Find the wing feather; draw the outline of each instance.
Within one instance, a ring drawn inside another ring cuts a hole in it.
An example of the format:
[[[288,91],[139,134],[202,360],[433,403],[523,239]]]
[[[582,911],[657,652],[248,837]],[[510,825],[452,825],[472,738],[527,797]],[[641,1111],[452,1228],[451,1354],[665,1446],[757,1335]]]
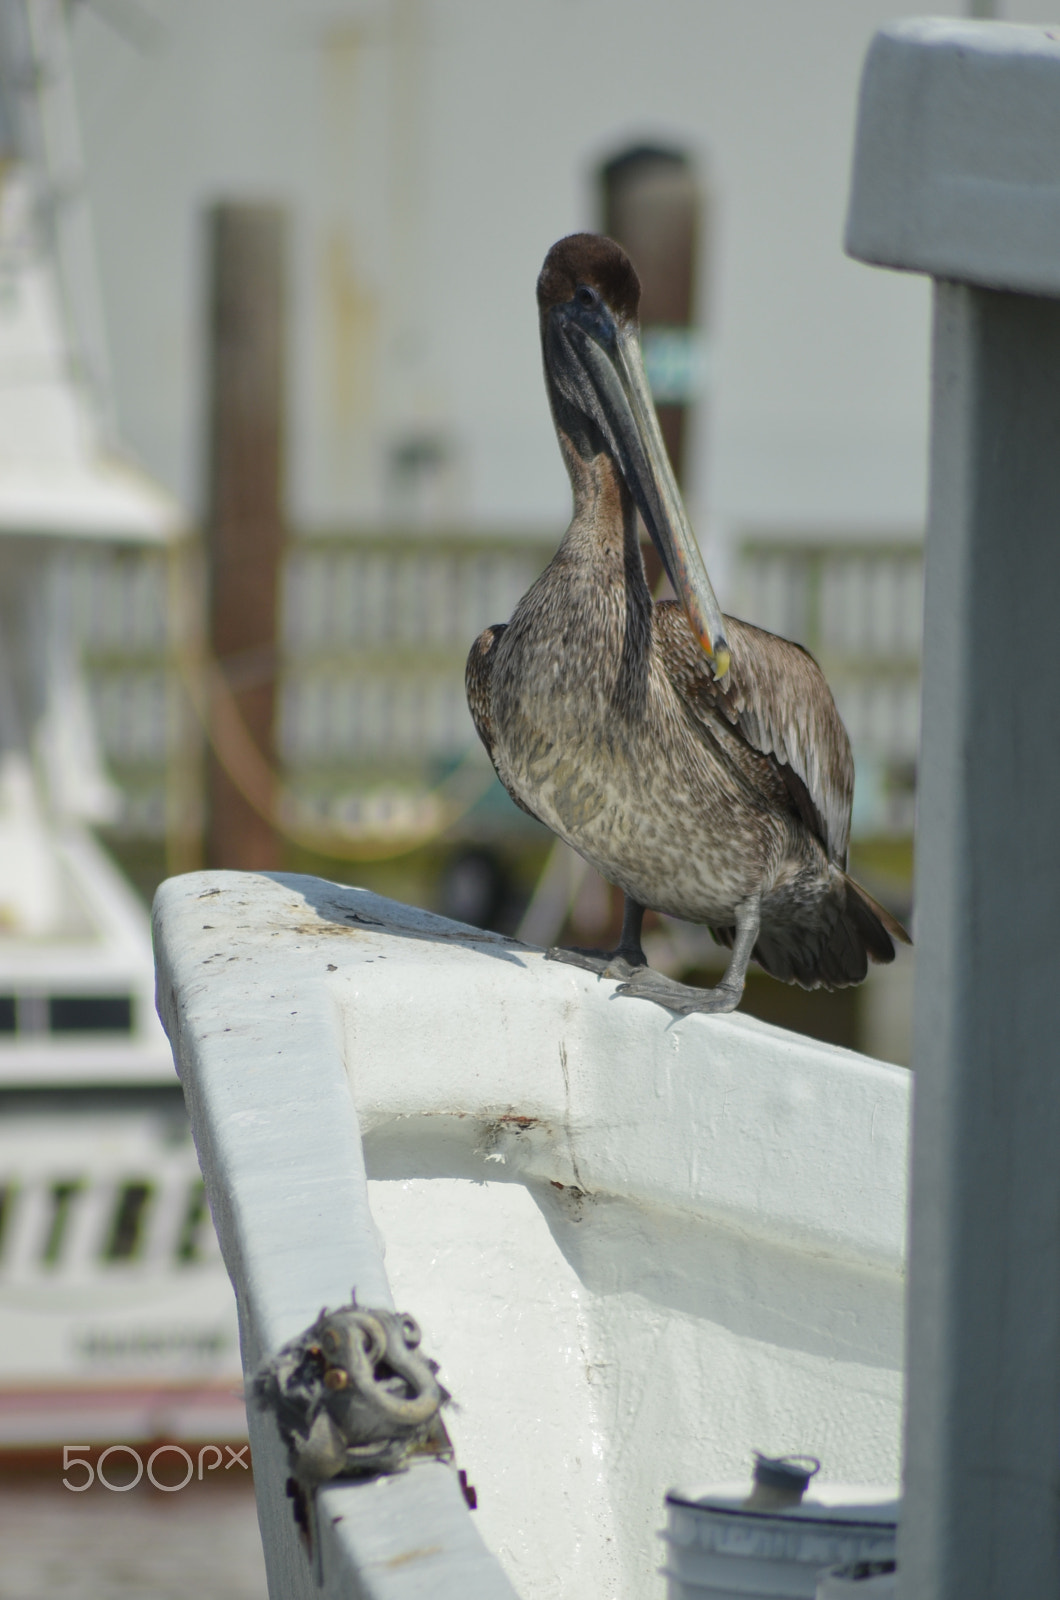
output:
[[[703,721],[720,715],[755,750],[774,759],[787,788],[793,808],[817,836],[834,862],[846,867],[854,773],[849,740],[824,676],[813,657],[802,647],[738,619],[724,618],[732,659],[725,688],[714,679],[709,661],[694,639],[681,609],[675,602],[661,602],[654,609],[655,640],[668,675],[687,705]]]
[[[485,629],[472,644],[466,663],[465,684],[468,706],[476,729],[500,781],[515,804],[536,821],[540,820],[511,787],[497,766],[491,710],[491,680],[495,651],[507,627],[506,623],[498,623]]]

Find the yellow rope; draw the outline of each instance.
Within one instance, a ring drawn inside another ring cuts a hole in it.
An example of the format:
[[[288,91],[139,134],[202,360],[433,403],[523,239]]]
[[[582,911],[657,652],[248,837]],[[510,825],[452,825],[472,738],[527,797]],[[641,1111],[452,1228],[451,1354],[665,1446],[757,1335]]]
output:
[[[442,836],[459,819],[468,814],[494,783],[493,770],[480,768],[481,754],[473,744],[450,773],[433,789],[420,796],[423,804],[440,803],[443,814],[440,820],[403,836],[400,842],[379,837],[354,840],[346,831],[311,826],[296,820],[302,803],[261,753],[244,719],[219,662],[203,647],[195,654],[181,641],[175,654],[177,669],[198,722],[221,767],[242,797],[275,833],[297,847],[341,861],[393,861],[413,853]],[[169,570],[170,604],[188,599],[178,593],[187,581],[188,551],[175,549]],[[476,769],[480,778],[469,793],[465,780]],[[662,573],[655,592],[665,592],[668,580]]]
[[[354,840],[343,830],[314,827],[296,820],[302,803],[264,757],[252,737],[219,662],[204,651],[198,661],[181,649],[175,660],[195,715],[224,772],[247,803],[277,834],[296,846],[333,859],[353,861],[386,861],[408,856],[441,836],[473,808],[493,784],[492,770],[478,772],[479,781],[468,790],[467,775],[479,768],[481,757],[472,745],[454,769],[436,786],[421,797],[425,804],[435,803],[441,807],[441,818],[396,840],[379,837]]]

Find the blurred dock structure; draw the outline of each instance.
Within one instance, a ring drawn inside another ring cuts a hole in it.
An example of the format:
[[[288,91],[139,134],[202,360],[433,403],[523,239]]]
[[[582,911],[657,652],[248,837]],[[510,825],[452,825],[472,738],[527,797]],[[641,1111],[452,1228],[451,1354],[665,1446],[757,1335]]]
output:
[[[505,618],[555,551],[556,534],[366,529],[292,537],[282,554],[277,746],[284,783],[300,807],[290,826],[307,840],[318,827],[321,847],[343,835],[369,859],[392,838],[396,847],[423,834],[438,777],[465,760],[488,772],[467,712],[463,678],[467,648],[482,627]],[[917,749],[922,552],[915,542],[770,537],[755,534],[738,550],[735,612],[806,645],[825,667],[856,751],[859,786],[855,832],[902,840],[911,833]],[[167,785],[178,780],[195,719],[186,681],[199,648],[170,611],[172,564],[163,551],[78,551],[70,560],[76,621],[107,766],[123,794],[122,814],[113,831],[129,841],[162,842],[177,821]],[[525,826],[515,809],[503,825]]]
[[[761,627],[794,640],[810,650],[825,671],[854,748],[857,772],[854,835],[901,839],[912,837],[919,724],[919,690],[923,589],[923,551],[919,542],[862,536],[856,540],[759,536],[752,533],[744,539],[738,553],[738,603],[734,608]]]
[[[537,914],[521,930],[533,942],[598,941],[611,908],[606,888],[567,852],[552,860],[552,837],[509,802],[478,743],[466,707],[463,679],[468,644],[486,624],[505,619],[555,551],[555,531],[489,532],[425,527],[294,533],[281,552],[275,661],[275,769],[264,762],[247,736],[217,753],[276,828],[289,864],[405,896],[465,919],[516,929],[537,892]],[[736,549],[732,611],[803,644],[821,661],[852,739],[857,771],[852,847],[857,873],[901,915],[909,913],[918,738],[922,548],[914,539],[785,536],[755,531]],[[122,810],[103,835],[147,895],[164,875],[201,861],[204,750],[212,669],[204,653],[200,566],[196,552],[124,548],[72,554],[71,587],[89,689],[107,769],[122,795]],[[899,1061],[908,1061],[910,971],[908,961],[874,971],[865,990],[807,996],[752,973],[748,1004],[758,1015]],[[705,931],[667,922],[654,937],[652,960],[677,972],[708,971],[716,953]]]
[[[274,687],[276,772],[257,759],[252,741],[218,751],[277,827],[290,863],[413,898],[469,920],[519,925],[537,883],[538,905],[522,933],[534,942],[556,942],[573,909],[576,937],[595,942],[610,911],[606,891],[573,857],[551,860],[552,837],[511,804],[493,775],[467,714],[463,680],[467,645],[485,625],[505,618],[555,551],[554,531],[438,530],[427,527],[295,533],[282,552]],[[858,872],[903,916],[909,912],[918,735],[922,550],[915,540],[754,534],[738,546],[731,610],[805,645],[823,665],[852,739],[857,769],[853,847]],[[74,584],[88,680],[107,765],[125,798],[122,814],[105,834],[148,893],[164,872],[195,864],[202,821],[201,759],[210,673],[194,613],[195,561],[151,550],[78,553]],[[827,1037],[907,1060],[909,974],[875,973],[868,990],[824,999],[834,1012]],[[652,957],[676,970],[704,969],[715,951],[704,931],[669,924]],[[752,1003],[789,1005],[766,1019],[816,1029],[822,1022],[789,1007],[823,1003],[762,980]],[[178,609],[166,611],[177,581]],[[549,883],[536,877],[550,859]]]
[[[67,9],[52,0],[5,0],[0,7],[0,607],[0,1452],[57,1451],[70,1441],[239,1438],[245,1431],[233,1306],[216,1247],[170,1053],[155,1014],[150,932],[144,909],[99,841],[95,830],[136,811],[136,795],[116,789],[100,748],[80,648],[85,614],[101,647],[143,653],[149,667],[136,684],[156,756],[170,766],[169,802],[185,777],[179,703],[165,669],[166,640],[179,634],[180,609],[171,602],[170,575],[184,545],[185,518],[174,500],[117,449],[108,422],[105,363],[91,317],[91,246],[70,94]]]

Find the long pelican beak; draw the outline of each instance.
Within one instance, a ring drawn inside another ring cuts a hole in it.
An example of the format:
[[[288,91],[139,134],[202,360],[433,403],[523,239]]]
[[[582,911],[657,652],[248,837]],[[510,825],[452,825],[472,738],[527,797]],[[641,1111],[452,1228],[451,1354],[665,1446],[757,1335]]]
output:
[[[712,664],[715,677],[722,680],[729,671],[730,655],[722,615],[678,489],[656,416],[635,326],[613,325],[613,335],[606,345],[576,321],[564,319],[560,336],[565,347],[567,384],[557,372],[561,389],[593,417],[610,441],[622,473],[695,635]],[[582,369],[572,374],[570,361]]]

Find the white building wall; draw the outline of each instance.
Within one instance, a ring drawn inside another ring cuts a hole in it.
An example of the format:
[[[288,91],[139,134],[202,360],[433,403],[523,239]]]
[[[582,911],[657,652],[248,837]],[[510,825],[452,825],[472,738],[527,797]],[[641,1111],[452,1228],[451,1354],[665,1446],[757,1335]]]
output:
[[[137,25],[120,32],[89,6],[75,12],[75,57],[121,428],[152,469],[190,505],[201,503],[204,206],[214,199],[286,199],[293,213],[290,493],[297,524],[343,523],[416,510],[388,483],[389,452],[411,438],[438,437],[451,452],[417,509],[438,522],[520,526],[563,523],[568,494],[541,386],[533,288],[542,257],[555,237],[595,223],[595,166],[635,139],[674,142],[699,157],[714,207],[709,295],[714,351],[714,399],[698,413],[692,500],[700,527],[915,532],[924,501],[928,288],[922,281],[868,272],[843,256],[841,239],[860,63],[874,29],[895,12],[888,0],[654,0],[502,0],[138,0]]]

